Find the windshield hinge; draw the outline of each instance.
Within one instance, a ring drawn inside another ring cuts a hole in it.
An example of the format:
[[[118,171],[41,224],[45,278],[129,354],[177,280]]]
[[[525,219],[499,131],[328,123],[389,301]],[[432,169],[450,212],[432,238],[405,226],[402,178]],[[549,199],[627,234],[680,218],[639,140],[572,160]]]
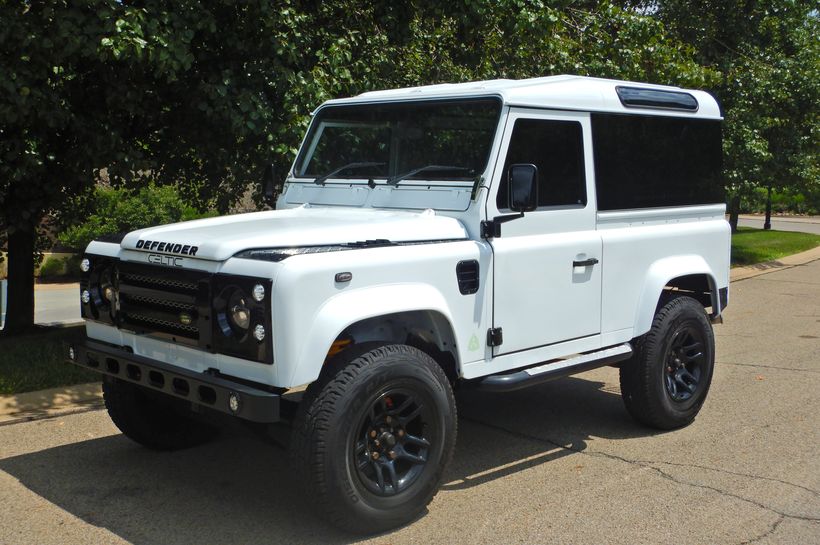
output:
[[[487,336],[487,345],[491,347],[499,346],[503,344],[503,335],[502,328],[492,328],[488,329]]]

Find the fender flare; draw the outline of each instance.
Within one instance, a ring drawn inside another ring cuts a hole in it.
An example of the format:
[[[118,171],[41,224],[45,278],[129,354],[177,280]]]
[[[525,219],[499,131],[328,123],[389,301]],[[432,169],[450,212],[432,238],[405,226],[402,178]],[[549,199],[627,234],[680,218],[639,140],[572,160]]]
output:
[[[664,287],[672,280],[682,276],[703,274],[707,276],[713,304],[717,305],[717,282],[714,272],[703,257],[699,255],[683,255],[668,257],[655,261],[650,267],[647,273],[636,312],[632,336],[637,337],[649,331],[655,314],[656,307]]]
[[[338,335],[351,325],[369,318],[410,311],[433,311],[442,314],[447,321],[455,335],[451,313],[444,297],[438,290],[428,284],[406,283],[368,287],[344,292],[329,299],[318,309],[315,320],[300,347],[292,373],[286,383],[294,385],[306,384],[318,379],[327,353]]]

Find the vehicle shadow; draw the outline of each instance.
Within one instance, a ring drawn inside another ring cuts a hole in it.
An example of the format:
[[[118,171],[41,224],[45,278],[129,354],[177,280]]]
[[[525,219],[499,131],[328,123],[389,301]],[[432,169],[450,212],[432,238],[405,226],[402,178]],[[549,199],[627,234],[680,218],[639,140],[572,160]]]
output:
[[[225,429],[219,440],[205,446],[172,453],[156,453],[144,449],[120,435],[74,443],[0,461],[0,467],[37,495],[95,526],[102,527],[136,545],[167,543],[198,545],[202,543],[349,543],[359,539],[340,532],[313,517],[311,500],[289,470],[286,451],[234,428]],[[445,478],[445,490],[457,490],[482,484],[585,449],[589,437],[626,438],[650,434],[630,421],[617,394],[605,390],[602,382],[571,378],[504,395],[467,390],[459,393],[460,425],[457,451]]]

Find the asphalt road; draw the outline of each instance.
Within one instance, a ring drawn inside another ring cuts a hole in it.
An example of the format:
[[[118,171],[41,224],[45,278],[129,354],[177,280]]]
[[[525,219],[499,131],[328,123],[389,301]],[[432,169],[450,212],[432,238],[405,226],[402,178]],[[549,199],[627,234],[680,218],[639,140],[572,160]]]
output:
[[[786,231],[792,231],[816,234],[820,234],[820,217],[816,216],[775,216],[771,218],[771,227],[773,230]],[[738,224],[741,226],[762,229],[765,220],[764,216],[752,215],[740,215]]]
[[[820,543],[820,331],[820,261],[734,283],[724,325],[716,326],[718,363],[709,398],[695,424],[676,432],[658,433],[634,424],[621,405],[616,370],[607,368],[511,394],[468,393],[461,397],[457,453],[442,488],[423,517],[402,529],[366,540],[378,544],[479,543],[650,543],[803,544]],[[183,452],[153,454],[119,435],[102,410],[0,427],[0,544],[195,544],[350,543],[358,539],[336,531],[313,517],[311,501],[289,474],[285,451],[238,431],[227,431],[216,443]]]

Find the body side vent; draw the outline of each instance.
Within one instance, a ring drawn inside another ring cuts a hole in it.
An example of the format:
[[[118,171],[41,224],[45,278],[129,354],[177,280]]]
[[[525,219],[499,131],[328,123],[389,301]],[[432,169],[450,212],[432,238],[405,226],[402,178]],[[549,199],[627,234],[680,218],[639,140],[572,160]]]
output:
[[[457,264],[456,273],[460,293],[465,295],[477,293],[479,287],[479,265],[477,260],[467,260],[465,261],[461,261]]]

